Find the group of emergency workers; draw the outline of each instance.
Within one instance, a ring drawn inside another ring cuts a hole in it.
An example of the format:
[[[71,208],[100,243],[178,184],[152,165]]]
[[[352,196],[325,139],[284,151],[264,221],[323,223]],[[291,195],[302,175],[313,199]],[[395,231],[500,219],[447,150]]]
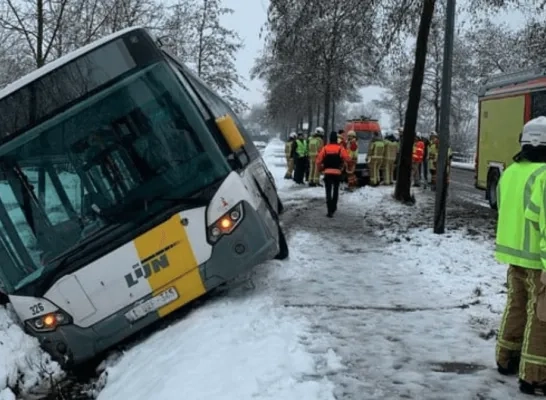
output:
[[[440,142],[439,137],[435,131],[431,131],[430,135],[428,140],[420,135],[416,135],[413,147],[412,158],[412,178],[413,186],[419,187],[423,177],[425,182],[425,187],[428,180],[428,173],[430,173],[430,186],[432,191],[436,191],[437,173],[437,168]],[[451,168],[451,163],[453,155],[451,147],[448,147],[447,181],[449,184],[449,179]]]
[[[317,127],[310,137],[301,131],[290,133],[288,140],[285,145],[285,154],[287,165],[285,179],[292,179],[298,184],[304,185],[306,181],[311,186],[321,186],[321,175],[323,175],[327,193],[327,198],[331,198],[330,202],[337,204],[338,192],[343,175],[347,177],[347,190],[352,191],[358,187],[358,179],[356,175],[356,170],[359,152],[358,138],[354,131],[349,131],[346,136],[343,130],[331,132],[327,146],[324,128]],[[370,142],[366,160],[369,169],[371,186],[386,185],[392,185],[396,178],[396,168],[400,147],[399,142],[393,134],[389,135],[383,138],[380,132],[375,132]],[[414,186],[420,186],[422,174],[428,182],[428,171],[431,177],[431,189],[435,191],[439,140],[438,135],[433,131],[430,136],[430,140],[426,140],[419,135],[415,138],[412,157],[412,179]],[[324,156],[318,157],[328,145],[331,151],[334,147],[340,156],[339,177],[334,185],[332,178],[329,186],[326,182],[334,169],[330,168],[330,174],[325,174]],[[333,215],[335,206],[328,206],[328,216]],[[399,127],[398,133],[401,138],[404,130]],[[334,191],[328,196],[328,186]],[[449,149],[449,161],[453,155]],[[450,167],[448,163],[448,177]]]

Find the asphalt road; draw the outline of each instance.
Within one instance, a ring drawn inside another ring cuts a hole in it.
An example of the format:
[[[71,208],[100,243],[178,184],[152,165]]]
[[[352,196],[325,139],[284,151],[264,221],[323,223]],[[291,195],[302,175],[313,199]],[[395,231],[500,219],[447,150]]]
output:
[[[485,192],[482,190],[476,189],[474,185],[474,171],[455,168],[452,168],[449,194],[452,199],[467,203],[471,203],[490,209],[489,205],[485,197]]]

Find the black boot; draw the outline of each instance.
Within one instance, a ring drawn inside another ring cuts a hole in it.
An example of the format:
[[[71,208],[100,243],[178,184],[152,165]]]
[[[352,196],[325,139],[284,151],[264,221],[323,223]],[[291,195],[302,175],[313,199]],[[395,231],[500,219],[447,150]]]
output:
[[[519,358],[514,358],[509,361],[507,366],[505,367],[501,366],[498,362],[497,365],[497,369],[500,374],[507,376],[514,375],[518,373],[519,366],[520,360]]]
[[[537,396],[546,396],[546,385],[533,384],[522,380],[520,378],[519,383],[519,389],[521,393]]]

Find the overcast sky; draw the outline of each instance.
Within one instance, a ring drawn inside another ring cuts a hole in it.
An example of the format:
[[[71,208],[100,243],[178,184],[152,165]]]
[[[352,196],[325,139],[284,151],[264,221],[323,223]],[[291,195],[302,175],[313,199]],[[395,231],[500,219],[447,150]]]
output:
[[[263,43],[263,39],[259,37],[260,30],[266,21],[266,17],[269,0],[223,0],[225,6],[234,9],[233,15],[226,17],[224,21],[227,26],[237,31],[243,40],[245,46],[239,53],[237,59],[237,67],[240,74],[245,78],[245,83],[249,90],[240,92],[240,97],[250,104],[263,102],[263,84],[259,81],[250,81],[249,72],[253,65],[255,57],[260,53]],[[504,21],[515,27],[523,23],[523,18],[511,10],[498,18]],[[377,87],[369,87],[361,89],[364,102],[376,99],[381,95],[381,89]],[[388,124],[389,121],[386,115],[379,117],[382,125]]]

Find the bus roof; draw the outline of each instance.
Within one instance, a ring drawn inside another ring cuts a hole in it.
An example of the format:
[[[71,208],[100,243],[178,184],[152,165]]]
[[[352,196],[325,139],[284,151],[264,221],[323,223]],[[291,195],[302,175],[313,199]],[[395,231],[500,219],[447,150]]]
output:
[[[109,35],[103,37],[95,41],[69,53],[31,72],[6,86],[0,90],[0,100],[15,92],[25,86],[41,78],[54,70],[75,59],[129,32],[144,28],[140,26],[136,26],[132,27],[129,27]]]
[[[535,89],[546,87],[546,64],[541,64],[536,66],[522,70],[498,74],[492,76],[485,81],[480,88],[479,93],[479,97],[498,96],[505,94],[513,94],[519,92],[526,92]]]

